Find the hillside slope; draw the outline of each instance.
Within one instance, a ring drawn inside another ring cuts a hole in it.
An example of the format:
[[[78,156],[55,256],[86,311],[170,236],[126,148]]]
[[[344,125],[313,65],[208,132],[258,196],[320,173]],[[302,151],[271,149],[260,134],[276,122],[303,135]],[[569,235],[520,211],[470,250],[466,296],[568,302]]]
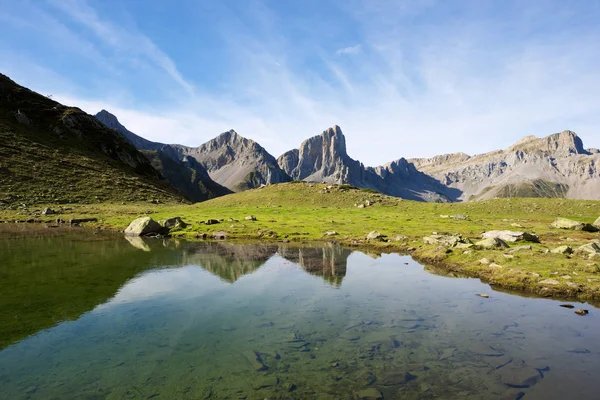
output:
[[[117,118],[105,109],[96,114],[96,118],[109,127],[114,129],[140,150],[151,150],[163,152],[167,156],[181,163],[183,159],[195,158],[199,167],[205,169],[207,173],[197,170],[198,175],[205,175],[230,191],[241,191],[258,187],[264,184],[273,184],[292,181],[290,177],[280,169],[275,158],[256,142],[243,137],[232,130],[223,133],[198,147],[192,147],[176,144],[167,144],[150,141],[130,131],[118,122]],[[224,194],[223,189],[214,193],[214,197]],[[209,187],[214,186],[211,182],[204,181],[205,186]],[[175,171],[166,172],[166,176],[173,176]],[[183,193],[189,193],[188,189]]]
[[[95,115],[96,119],[122,136],[144,154],[149,160],[154,168],[162,174],[173,187],[177,189],[189,200],[193,202],[198,202],[228,194],[233,192],[212,180],[205,168],[192,157],[184,156],[170,145],[150,141],[141,137],[130,131],[118,121],[117,117],[104,109]]]
[[[67,107],[17,84],[0,73],[0,205],[28,204],[49,202],[56,203],[87,203],[103,201],[119,202],[124,201],[179,201],[183,197],[166,182],[145,157],[130,144],[113,131],[105,127],[94,118],[77,108]]]
[[[594,149],[585,149],[582,141],[573,131],[564,131],[541,138],[527,136],[505,150],[494,151],[474,156],[469,156],[463,153],[450,154],[427,158],[409,160],[420,170],[435,177],[447,186],[462,191],[461,200],[476,200],[500,197],[561,197],[577,199],[600,199],[600,154]]]

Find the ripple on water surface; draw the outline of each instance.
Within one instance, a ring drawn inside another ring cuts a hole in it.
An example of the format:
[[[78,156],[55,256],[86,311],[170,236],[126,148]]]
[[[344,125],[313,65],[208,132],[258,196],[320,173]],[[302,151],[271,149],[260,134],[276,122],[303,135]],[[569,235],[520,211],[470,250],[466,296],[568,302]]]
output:
[[[589,315],[581,318],[555,301],[520,297],[494,291],[477,280],[449,278],[430,274],[408,257],[396,255],[372,255],[337,247],[293,247],[149,241],[137,249],[120,237],[91,245],[84,241],[66,246],[74,265],[105,262],[113,269],[139,263],[142,267],[107,296],[108,300],[84,310],[76,319],[42,327],[40,331],[5,347],[0,353],[0,386],[3,398],[170,399],[356,398],[449,399],[596,399],[600,384],[593,376],[600,366],[600,327],[592,307]],[[33,254],[10,258],[4,268],[40,268],[39,275],[56,274],[57,265],[40,263]],[[69,241],[69,237],[44,239],[45,252],[65,251],[65,243],[52,247],[51,241]],[[101,280],[84,284],[111,286]],[[14,240],[10,244],[13,254],[20,245]],[[17,312],[24,317],[29,311],[25,307]],[[490,298],[476,297],[476,293],[488,293]],[[18,286],[10,294],[19,297]],[[96,245],[103,254],[93,254]],[[14,318],[15,311],[3,318]],[[86,296],[80,291],[73,296]]]

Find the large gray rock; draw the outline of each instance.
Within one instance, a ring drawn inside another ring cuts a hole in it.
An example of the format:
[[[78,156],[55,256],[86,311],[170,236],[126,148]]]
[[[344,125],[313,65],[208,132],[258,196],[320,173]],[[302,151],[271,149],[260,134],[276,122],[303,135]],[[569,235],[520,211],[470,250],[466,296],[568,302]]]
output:
[[[129,225],[124,232],[126,235],[137,236],[143,236],[151,234],[157,234],[161,232],[163,228],[159,223],[155,221],[150,217],[141,217],[132,221]]]
[[[459,234],[433,234],[422,239],[425,244],[440,245],[447,247],[458,247],[459,244],[469,245],[472,244],[470,240],[464,238]]]
[[[600,228],[600,217],[598,217],[594,222],[592,225],[598,228]]]
[[[561,229],[575,230],[591,232],[596,232],[600,229],[590,224],[564,218],[559,217],[550,225],[554,228]]]
[[[366,238],[368,240],[382,240],[384,237],[385,236],[377,231],[373,231],[369,233]]]
[[[579,247],[575,250],[575,253],[579,254],[590,255],[588,256],[593,257],[599,255],[600,255],[600,246],[597,244],[593,242],[585,244]]]
[[[520,232],[505,230],[495,230],[486,232],[481,235],[482,239],[494,238],[498,238],[506,242],[510,242],[527,241],[537,243],[539,243],[539,237],[535,234],[524,232]]]
[[[551,250],[551,253],[559,254],[563,254],[565,255],[573,253],[573,249],[570,246],[566,245],[562,245],[558,247]]]
[[[159,221],[159,224],[163,226],[165,228],[170,230],[184,228],[188,225],[179,217],[173,217],[163,221]]]
[[[481,240],[475,243],[475,246],[477,246],[483,249],[496,249],[509,248],[509,246],[502,239],[496,238],[489,238]]]

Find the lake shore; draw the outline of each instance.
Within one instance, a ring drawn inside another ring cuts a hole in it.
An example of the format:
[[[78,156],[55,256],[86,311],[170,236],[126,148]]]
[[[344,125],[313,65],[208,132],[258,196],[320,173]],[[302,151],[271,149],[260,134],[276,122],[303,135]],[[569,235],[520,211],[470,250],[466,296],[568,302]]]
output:
[[[215,237],[224,237],[227,241],[278,242],[294,243],[313,242],[333,242],[345,246],[380,252],[398,252],[411,255],[415,260],[442,273],[473,277],[503,289],[521,291],[544,297],[555,297],[596,301],[600,300],[600,255],[577,251],[582,246],[592,246],[600,241],[600,233],[554,228],[551,223],[559,216],[590,224],[600,215],[600,202],[558,199],[497,199],[488,201],[446,204],[412,202],[342,185],[289,183],[243,192],[192,205],[172,204],[133,204],[43,205],[11,210],[0,210],[0,220],[7,222],[21,221],[21,226],[32,226],[27,221],[42,222],[51,226],[66,226],[71,219],[96,218],[96,222],[86,222],[79,225],[106,231],[123,231],[133,219],[146,216],[158,221],[178,216],[186,224],[171,230],[170,236],[193,240],[211,240]],[[482,233],[496,230],[530,233],[538,238],[525,237],[513,242],[505,241],[506,245],[495,242],[487,248],[479,244]],[[56,214],[42,215],[44,208],[50,208]],[[50,235],[57,228],[45,228]],[[555,251],[563,246],[563,252]]]

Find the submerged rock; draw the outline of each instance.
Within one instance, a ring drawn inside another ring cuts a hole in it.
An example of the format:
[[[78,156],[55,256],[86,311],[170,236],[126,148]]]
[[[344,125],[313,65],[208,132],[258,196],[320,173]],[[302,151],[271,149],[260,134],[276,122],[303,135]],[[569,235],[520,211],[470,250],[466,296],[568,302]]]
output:
[[[479,294],[475,294],[478,296],[484,298],[489,298],[489,295],[480,293]]]
[[[596,232],[600,230],[599,228],[591,224],[581,222],[559,217],[550,225],[554,228],[561,229],[577,230],[591,232]]]
[[[253,378],[252,385],[253,389],[258,390],[275,386],[279,383],[279,379],[275,376],[268,376],[266,377],[261,377],[254,379]]]
[[[131,222],[124,232],[126,235],[137,236],[142,236],[152,234],[158,234],[162,231],[163,227],[159,223],[155,221],[150,217],[142,217],[138,218]]]
[[[495,230],[483,233],[481,237],[484,239],[497,238],[507,242],[529,241],[530,242],[539,243],[539,237],[534,234],[526,232],[521,232],[505,230]]]
[[[243,352],[243,355],[245,359],[249,362],[254,370],[259,371],[263,371],[268,369],[268,368],[263,362],[260,356],[257,352],[250,350]]]
[[[576,314],[581,316],[585,316],[589,314],[589,310],[583,309],[579,309],[575,310],[575,312]]]
[[[376,400],[383,399],[383,396],[380,391],[374,388],[369,388],[356,392],[355,391],[354,398],[356,400]]]
[[[524,366],[520,367],[516,366],[515,367],[509,366],[501,369],[502,382],[506,385],[512,388],[528,388],[534,385],[542,379],[542,375],[538,369],[532,367]]]

